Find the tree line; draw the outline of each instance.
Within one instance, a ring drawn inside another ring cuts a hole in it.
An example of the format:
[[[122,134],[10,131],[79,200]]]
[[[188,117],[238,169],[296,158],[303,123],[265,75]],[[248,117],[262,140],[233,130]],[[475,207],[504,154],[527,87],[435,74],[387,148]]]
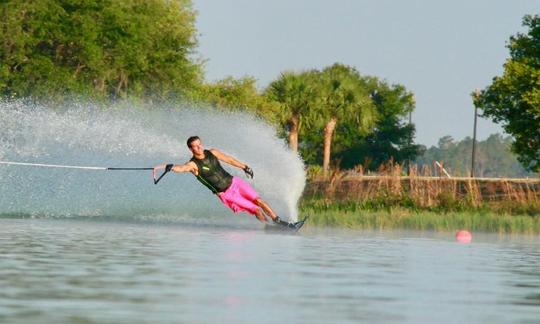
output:
[[[363,75],[353,67],[339,63],[319,69],[284,72],[263,89],[259,90],[253,77],[227,78],[214,82],[207,82],[204,77],[204,61],[198,58],[197,47],[196,13],[190,0],[30,0],[0,1],[0,95],[5,98],[27,98],[58,100],[75,97],[83,97],[104,101],[128,98],[145,101],[176,100],[209,105],[217,109],[249,111],[275,125],[280,135],[286,138],[292,150],[298,151],[308,164],[320,165],[327,171],[331,166],[347,168],[362,164],[370,170],[391,159],[399,164],[414,159],[423,152],[423,147],[414,143],[415,128],[406,118],[415,108],[414,95],[401,84],[390,84],[374,76]],[[515,103],[516,108],[528,111],[533,129],[538,123],[537,85],[529,74],[538,70],[540,55],[537,51],[538,17],[530,17],[523,22],[531,28],[530,34],[513,37],[511,48],[512,59],[507,64],[507,70],[518,70],[530,85],[521,101]],[[485,115],[508,123],[507,131],[516,137],[514,148],[529,167],[538,168],[538,153],[540,146],[538,127],[532,130],[530,125],[515,128],[511,118],[500,113],[508,103],[499,104],[497,94],[516,91],[519,81],[509,89],[503,88],[509,83],[494,79],[494,85],[475,97],[475,103],[484,110]],[[517,132],[521,129],[537,132],[524,142]]]
[[[476,142],[475,165],[474,175],[480,177],[508,177],[512,178],[525,177],[536,177],[540,174],[535,174],[526,170],[517,160],[516,155],[511,152],[511,147],[514,140],[509,136],[504,137],[500,134],[493,134],[484,140]],[[414,161],[420,171],[425,165],[433,168],[435,160],[441,163],[451,176],[469,176],[472,165],[471,163],[472,157],[471,150],[472,142],[472,138],[467,137],[460,141],[455,140],[450,136],[445,136],[439,139],[437,146],[433,146],[425,150],[424,154],[420,156]]]

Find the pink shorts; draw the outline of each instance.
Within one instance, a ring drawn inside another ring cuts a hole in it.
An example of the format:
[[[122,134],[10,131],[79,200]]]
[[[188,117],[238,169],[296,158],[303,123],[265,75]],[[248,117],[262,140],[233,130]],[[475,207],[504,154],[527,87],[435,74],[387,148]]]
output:
[[[260,197],[254,189],[247,183],[238,177],[234,176],[231,184],[229,188],[224,192],[219,193],[218,196],[223,203],[236,213],[241,211],[245,211],[251,214],[255,215],[260,207],[255,204],[255,201]]]

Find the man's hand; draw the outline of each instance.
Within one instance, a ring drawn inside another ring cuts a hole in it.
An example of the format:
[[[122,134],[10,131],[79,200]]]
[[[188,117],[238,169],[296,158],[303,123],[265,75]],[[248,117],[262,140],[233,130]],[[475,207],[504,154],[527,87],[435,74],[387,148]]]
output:
[[[252,169],[247,165],[246,164],[244,168],[243,169],[243,170],[248,178],[253,178],[254,173]]]
[[[156,166],[153,168],[152,175],[154,180],[154,184],[157,184],[165,175],[166,174],[171,171],[174,166],[174,164],[164,164]],[[156,174],[159,169],[165,169],[165,171],[157,178],[156,179]]]

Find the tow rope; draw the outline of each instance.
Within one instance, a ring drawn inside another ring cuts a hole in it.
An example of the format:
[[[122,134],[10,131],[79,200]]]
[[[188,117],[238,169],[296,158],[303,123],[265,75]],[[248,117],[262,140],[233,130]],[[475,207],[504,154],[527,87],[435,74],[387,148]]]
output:
[[[8,165],[40,167],[57,168],[75,169],[92,170],[115,171],[132,171],[151,170],[155,169],[152,167],[107,167],[85,166],[62,165],[54,164],[32,163],[18,162],[4,161],[0,161],[0,164]],[[154,171],[153,174],[153,181],[156,185],[170,170],[170,168],[166,168],[164,172],[156,179]]]

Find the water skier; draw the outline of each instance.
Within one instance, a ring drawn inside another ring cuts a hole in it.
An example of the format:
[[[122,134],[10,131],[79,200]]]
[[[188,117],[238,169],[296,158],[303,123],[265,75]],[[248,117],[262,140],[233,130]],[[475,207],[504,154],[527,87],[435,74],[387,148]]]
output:
[[[186,163],[182,165],[166,164],[162,164],[154,167],[154,176],[157,170],[163,169],[177,173],[190,172],[196,176],[199,181],[217,195],[223,204],[230,208],[235,213],[242,211],[248,212],[256,217],[260,222],[267,223],[267,217],[272,219],[274,223],[284,226],[294,228],[294,224],[286,222],[280,219],[271,208],[258,194],[251,186],[240,178],[229,174],[222,166],[220,161],[227,163],[244,171],[247,177],[253,178],[253,170],[246,164],[240,162],[233,157],[227,155],[216,149],[204,150],[201,140],[198,136],[190,136],[187,141],[187,146],[193,154],[192,158]]]

